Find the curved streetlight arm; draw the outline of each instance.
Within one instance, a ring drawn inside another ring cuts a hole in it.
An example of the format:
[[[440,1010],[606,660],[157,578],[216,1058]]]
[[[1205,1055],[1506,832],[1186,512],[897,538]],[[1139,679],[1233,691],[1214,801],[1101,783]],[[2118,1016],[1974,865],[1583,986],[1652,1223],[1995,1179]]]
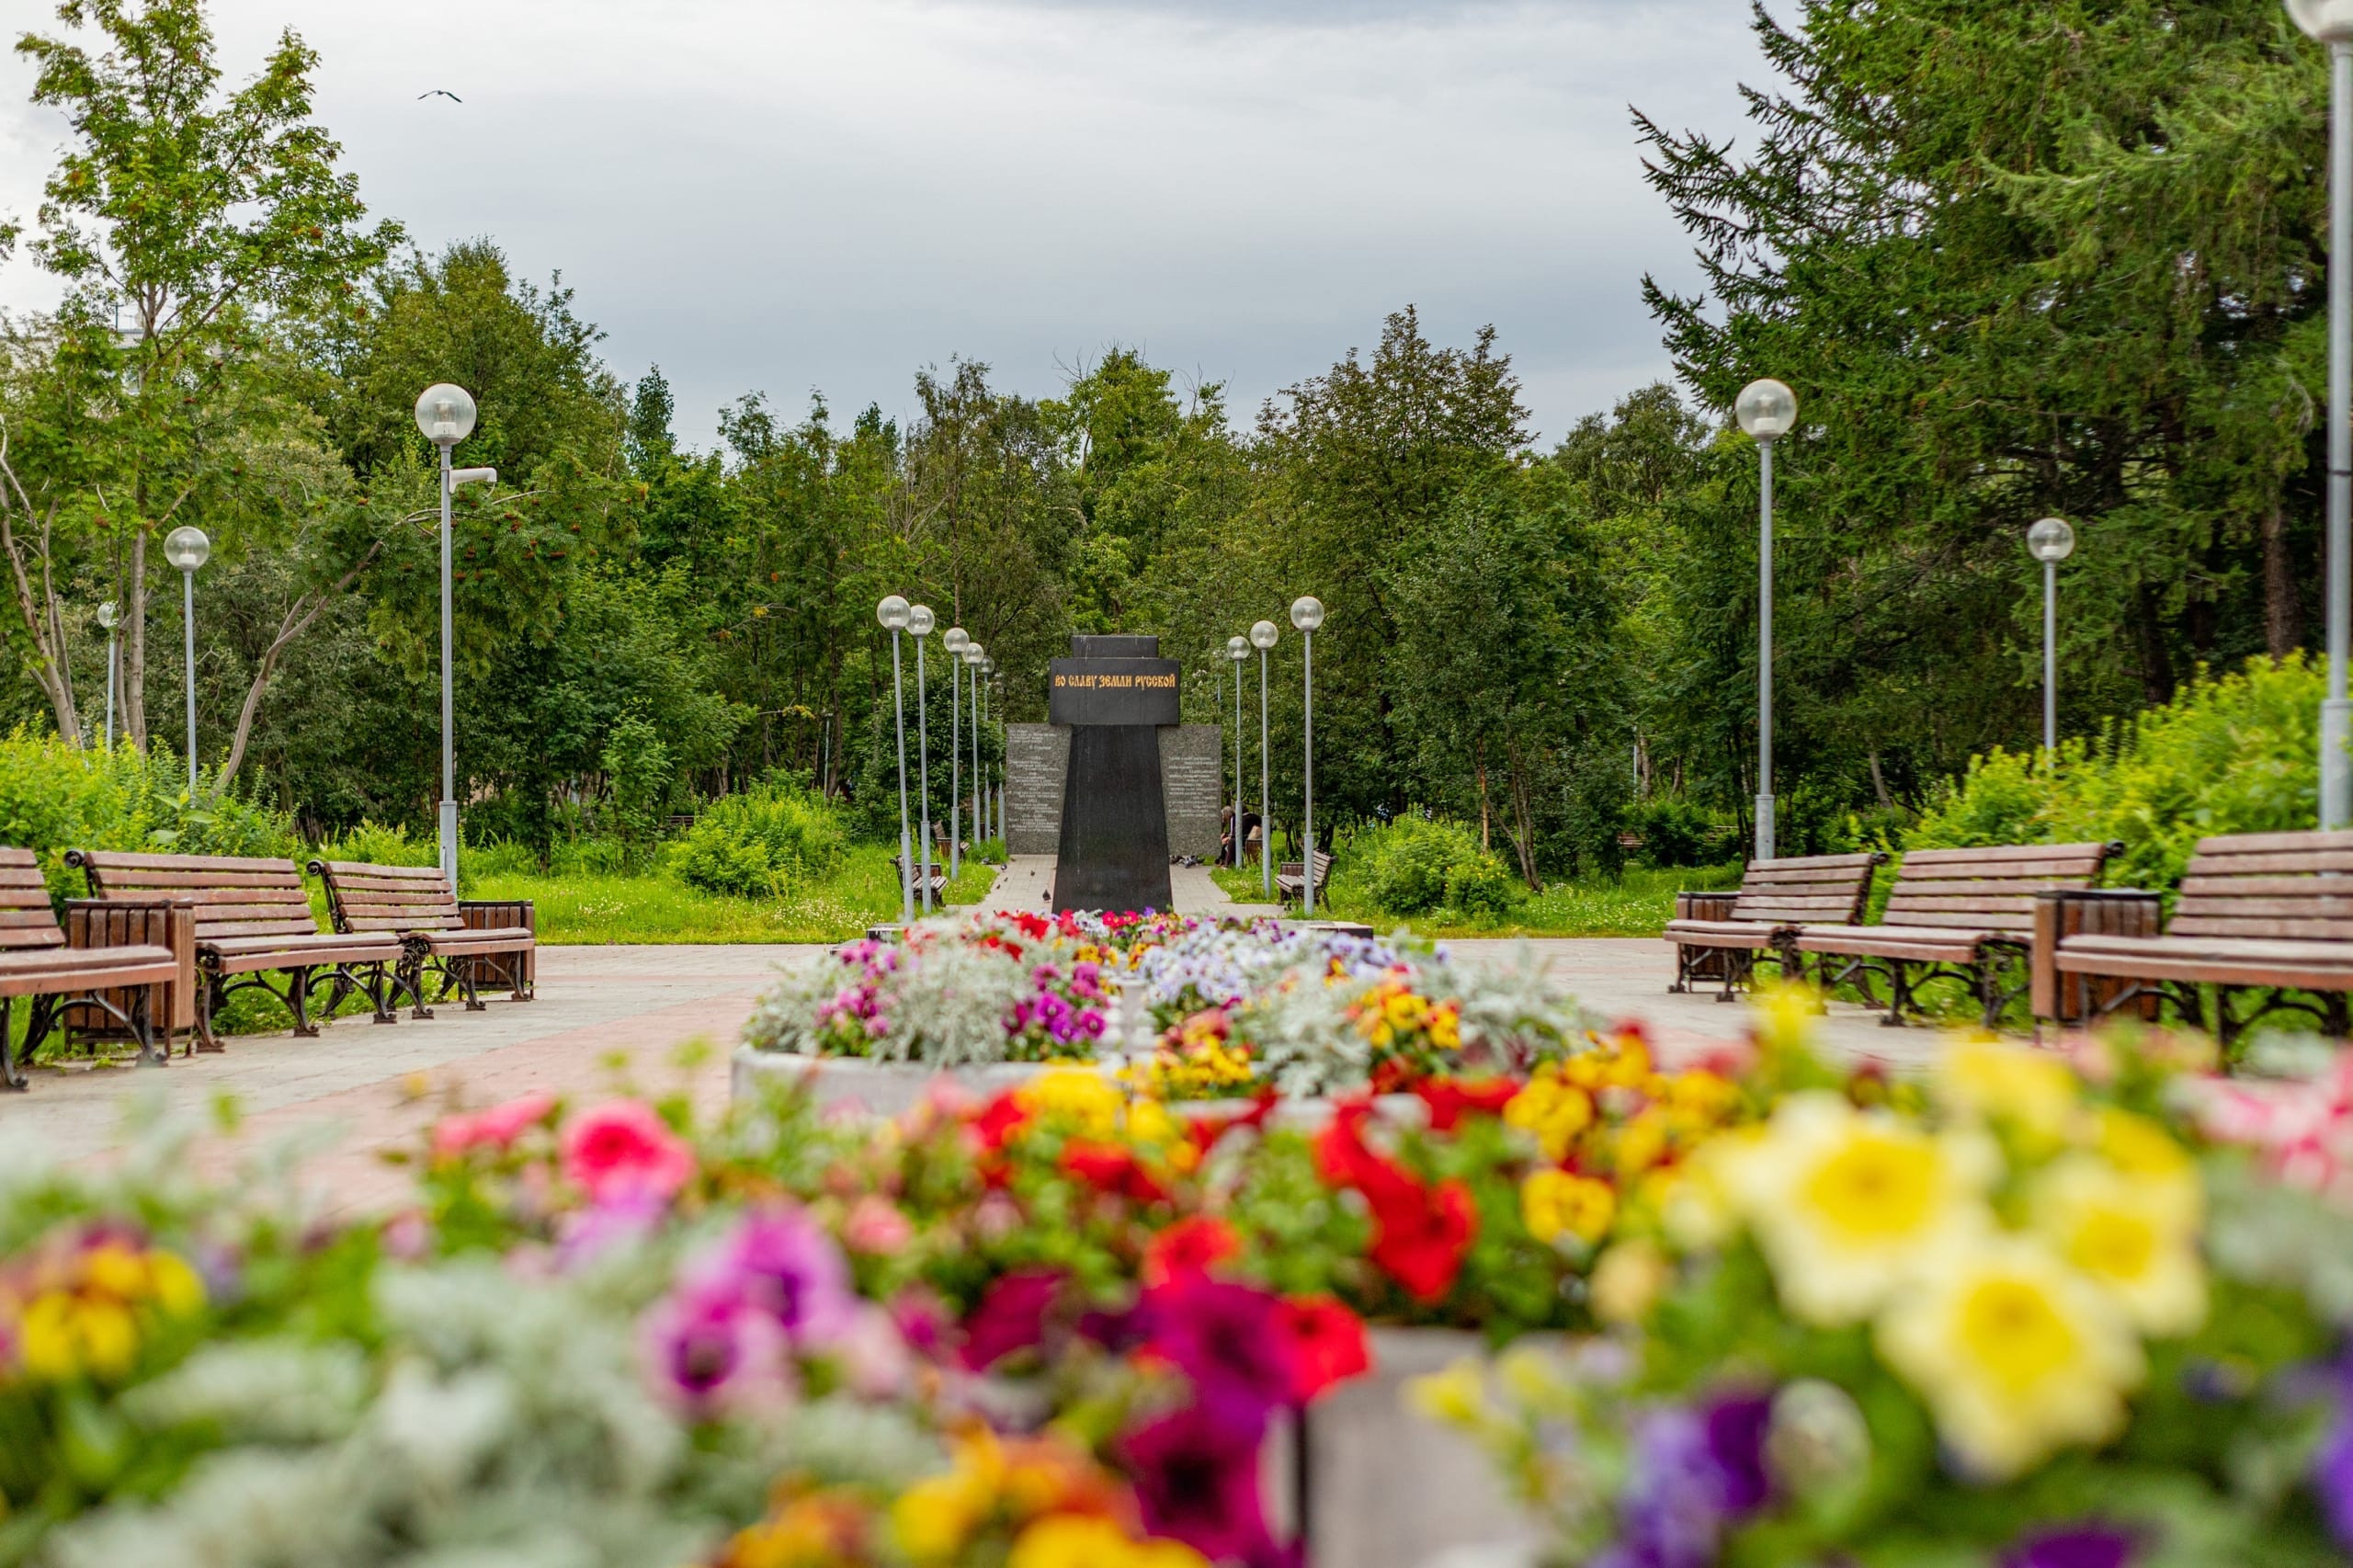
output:
[[[452,488],[474,483],[496,483],[498,471],[494,467],[472,467],[460,469],[453,469],[449,472],[449,483]]]

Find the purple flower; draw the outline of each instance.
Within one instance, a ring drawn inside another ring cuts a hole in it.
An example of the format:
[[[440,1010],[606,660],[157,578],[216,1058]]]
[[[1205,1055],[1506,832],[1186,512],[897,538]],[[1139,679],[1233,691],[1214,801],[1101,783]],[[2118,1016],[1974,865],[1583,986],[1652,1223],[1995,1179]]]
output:
[[[1635,1447],[1633,1484],[1620,1501],[1618,1542],[1595,1562],[1594,1568],[1708,1568],[1716,1562],[1725,1525],[1761,1507],[1771,1493],[1762,1449],[1771,1413],[1769,1399],[1743,1395],[1720,1400],[1701,1410],[1672,1408],[1652,1414],[1639,1426]]]
[[[614,1247],[633,1242],[653,1232],[668,1210],[665,1203],[647,1196],[622,1196],[561,1218],[556,1259],[558,1271],[570,1271],[589,1263]]]
[[[1183,1542],[1216,1562],[1274,1566],[1286,1557],[1270,1537],[1259,1492],[1258,1447],[1255,1442],[1236,1442],[1232,1429],[1199,1404],[1149,1424],[1123,1439],[1124,1460],[1132,1475],[1142,1522],[1148,1533]]]
[[[695,1286],[710,1292],[735,1295],[767,1312],[779,1325],[800,1342],[824,1344],[847,1332],[854,1321],[856,1303],[847,1266],[831,1237],[797,1209],[776,1209],[748,1214],[723,1244],[694,1271]]]
[[[1743,1516],[1765,1505],[1770,1491],[1770,1480],[1766,1467],[1765,1444],[1772,1415],[1771,1399],[1760,1396],[1741,1396],[1721,1400],[1708,1410],[1704,1421],[1709,1459],[1714,1468],[1721,1508],[1729,1515]]]
[[[2044,1531],[2024,1538],[2003,1558],[2004,1568],[2127,1568],[2134,1554],[2134,1539],[2125,1531],[2095,1524],[2086,1524],[2059,1530]]]
[[[719,1408],[756,1408],[779,1403],[790,1394],[784,1335],[773,1317],[740,1296],[724,1291],[687,1290],[664,1300],[647,1316],[641,1329],[643,1353],[654,1386],[699,1413]]]

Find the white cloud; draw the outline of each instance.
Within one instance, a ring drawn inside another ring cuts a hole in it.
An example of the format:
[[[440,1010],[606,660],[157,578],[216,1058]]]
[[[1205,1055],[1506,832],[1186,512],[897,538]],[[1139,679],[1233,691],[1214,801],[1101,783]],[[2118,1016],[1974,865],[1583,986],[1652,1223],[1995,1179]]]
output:
[[[1524,373],[1545,437],[1668,368],[1637,291],[1644,269],[1687,283],[1688,242],[1642,180],[1626,106],[1635,102],[1668,124],[1737,129],[1736,80],[1763,76],[1739,0],[1557,0],[1550,5],[1321,0],[1018,4],[1002,0],[473,0],[438,31],[415,23],[437,14],[307,0],[216,0],[223,62],[233,78],[250,71],[278,27],[291,23],[323,54],[318,103],[376,211],[400,217],[425,245],[486,233],[530,276],[561,267],[623,376],[659,360],[676,388],[683,432],[707,441],[720,403],[758,387],[792,411],[817,387],[843,415],[870,401],[903,415],[913,369],[960,355],[991,362],[1001,383],[1042,395],[1060,388],[1061,369],[1116,342],[1142,344],[1157,361],[1231,383],[1236,410],[1376,339],[1384,312],[1415,301],[1432,335],[1458,343],[1490,320]],[[14,55],[0,69],[0,210],[28,217],[64,127],[25,103],[30,70]],[[54,290],[22,256],[0,270],[0,305],[40,306]]]

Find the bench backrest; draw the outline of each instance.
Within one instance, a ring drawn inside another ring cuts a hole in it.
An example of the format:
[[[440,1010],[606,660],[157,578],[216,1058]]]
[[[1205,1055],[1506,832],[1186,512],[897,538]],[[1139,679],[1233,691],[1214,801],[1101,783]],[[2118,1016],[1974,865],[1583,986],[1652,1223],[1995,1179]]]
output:
[[[461,929],[463,926],[456,897],[438,867],[392,866],[313,859],[308,869],[321,879],[327,892],[331,912],[338,931],[398,933]]]
[[[1730,915],[1730,919],[1780,925],[1853,924],[1860,920],[1869,892],[1872,872],[1887,857],[1879,851],[1749,861]]]
[[[2205,838],[2198,844],[2180,890],[2166,933],[2177,936],[2353,941],[2353,831],[2250,835]]]
[[[56,919],[35,854],[27,848],[0,847],[0,952],[63,947],[67,940]]]
[[[2010,846],[1916,850],[1905,854],[1881,919],[1883,925],[1995,931],[2030,937],[2034,924],[2035,894],[2046,891],[2074,891],[2096,886],[2109,856],[2122,851],[2120,843],[2080,843],[2045,846]]]
[[[161,895],[188,898],[195,905],[195,938],[199,944],[242,937],[316,935],[319,928],[295,862],[288,858],[206,857],[132,852],[70,850],[66,861],[85,870],[92,896],[100,899],[147,899]]]

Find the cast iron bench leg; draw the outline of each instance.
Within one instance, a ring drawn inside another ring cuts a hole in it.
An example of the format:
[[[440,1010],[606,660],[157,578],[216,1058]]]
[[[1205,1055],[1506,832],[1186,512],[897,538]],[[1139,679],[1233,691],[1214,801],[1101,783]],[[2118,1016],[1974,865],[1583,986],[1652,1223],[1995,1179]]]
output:
[[[164,1067],[169,1064],[168,1044],[159,1050],[154,1041],[150,1002],[153,988],[146,986],[135,987],[131,1008],[130,1026],[140,1045],[140,1061],[142,1066]]]
[[[0,997],[0,1086],[9,1090],[23,1091],[28,1088],[28,1080],[18,1071],[11,1039],[13,997]]]
[[[315,1038],[319,1033],[319,1026],[310,1018],[308,1009],[308,992],[312,983],[313,971],[308,966],[290,970],[288,1000],[294,1017],[293,1034],[299,1038]]]

